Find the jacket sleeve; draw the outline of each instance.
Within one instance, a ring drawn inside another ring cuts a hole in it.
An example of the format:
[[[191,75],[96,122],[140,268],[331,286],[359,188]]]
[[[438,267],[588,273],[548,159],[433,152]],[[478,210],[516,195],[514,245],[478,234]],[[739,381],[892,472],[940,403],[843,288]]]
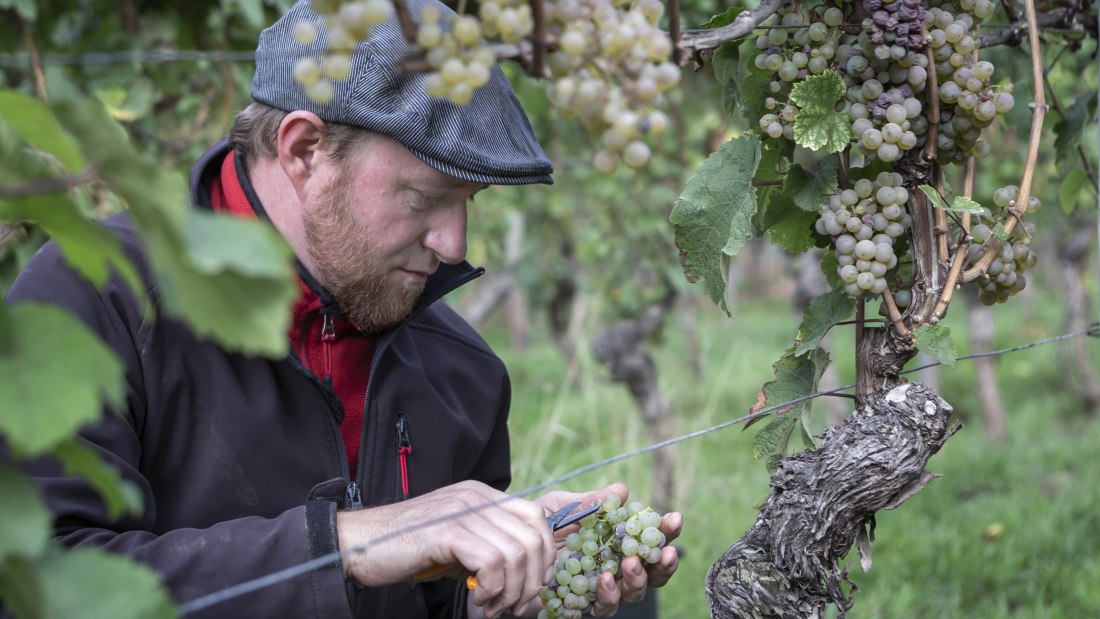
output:
[[[51,242],[40,251],[16,280],[5,303],[36,302],[55,304],[73,313],[110,346],[126,368],[127,410],[107,410],[99,421],[81,430],[80,438],[140,491],[143,501],[142,512],[110,519],[101,500],[84,479],[68,475],[51,459],[19,464],[30,474],[55,516],[55,539],[66,546],[92,546],[128,556],[157,570],[174,599],[181,604],[244,582],[297,566],[336,550],[335,503],[302,499],[303,504],[270,518],[246,516],[215,523],[207,528],[179,529],[156,533],[157,509],[150,480],[141,473],[142,445],[141,434],[144,400],[137,335],[147,312],[117,276],[98,290],[68,267],[58,248]],[[200,610],[187,617],[349,617],[350,613],[341,562],[337,559],[273,586],[268,586]]]

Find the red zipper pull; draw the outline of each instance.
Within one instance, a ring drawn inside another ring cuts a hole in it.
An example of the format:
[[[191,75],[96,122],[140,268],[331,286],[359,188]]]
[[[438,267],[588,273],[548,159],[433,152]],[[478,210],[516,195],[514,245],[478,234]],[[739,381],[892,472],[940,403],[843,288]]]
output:
[[[332,383],[332,366],[331,343],[335,341],[335,331],[333,322],[331,318],[328,314],[323,314],[323,323],[321,336],[324,366],[324,380],[330,387]]]
[[[398,454],[400,465],[402,492],[406,497],[410,494],[409,489],[409,481],[407,464],[407,460],[412,451],[412,447],[407,430],[407,421],[405,415],[400,415],[397,421],[398,443]]]

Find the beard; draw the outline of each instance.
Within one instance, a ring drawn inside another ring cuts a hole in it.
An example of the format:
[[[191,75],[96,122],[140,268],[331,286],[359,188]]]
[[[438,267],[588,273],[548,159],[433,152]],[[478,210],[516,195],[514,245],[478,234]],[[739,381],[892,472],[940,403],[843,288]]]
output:
[[[362,227],[352,210],[352,198],[346,172],[342,170],[335,178],[315,209],[305,212],[304,225],[308,252],[312,260],[314,276],[334,298],[345,317],[367,333],[377,334],[398,324],[409,315],[423,289],[423,284],[389,282],[377,241],[380,232]]]

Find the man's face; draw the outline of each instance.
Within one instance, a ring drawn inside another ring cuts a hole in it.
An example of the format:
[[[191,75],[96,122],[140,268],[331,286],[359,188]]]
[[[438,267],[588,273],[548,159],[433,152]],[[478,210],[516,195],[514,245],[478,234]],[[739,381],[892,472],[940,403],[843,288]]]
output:
[[[312,273],[335,298],[346,317],[368,332],[377,333],[397,324],[409,314],[427,279],[441,263],[461,263],[466,253],[466,203],[483,185],[463,181],[433,169],[395,141],[377,134],[343,163],[331,163],[331,179],[325,191],[305,205],[304,226]]]

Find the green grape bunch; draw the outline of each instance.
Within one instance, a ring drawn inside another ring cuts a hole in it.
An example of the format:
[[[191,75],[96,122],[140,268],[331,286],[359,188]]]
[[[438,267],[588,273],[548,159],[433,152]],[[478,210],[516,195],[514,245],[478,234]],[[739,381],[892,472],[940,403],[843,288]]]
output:
[[[1010,234],[1004,234],[1005,223],[1015,216],[1009,209],[1014,206],[1019,193],[1018,186],[1010,185],[996,189],[993,195],[994,208],[986,211],[970,229],[969,234],[973,242],[968,249],[966,263],[967,268],[974,266],[988,251],[996,252],[995,257],[978,280],[979,289],[979,299],[983,304],[990,305],[1003,302],[1026,287],[1024,272],[1037,265],[1038,258],[1031,246],[1031,241],[1036,228],[1032,222],[1018,222]],[[1041,208],[1041,202],[1036,196],[1030,196],[1023,212],[1034,215]]]
[[[558,0],[547,5],[547,42],[551,47],[546,67],[550,97],[563,117],[576,119],[590,132],[600,137],[600,146],[593,159],[596,169],[609,174],[622,163],[631,168],[645,167],[653,155],[644,138],[661,133],[668,126],[668,117],[661,109],[665,94],[680,81],[680,69],[672,60],[672,42],[658,24],[665,8],[660,0]],[[488,82],[497,58],[491,43],[514,43],[532,36],[534,24],[530,6],[525,0],[485,0],[479,4],[477,15],[445,15],[436,6],[424,6],[420,13],[413,47],[423,51],[428,68],[424,86],[429,96],[446,99],[456,105],[467,105],[477,88]],[[320,22],[303,21],[295,26],[295,38],[301,45],[310,45],[325,30],[325,52],[321,58],[306,57],[299,61],[294,75],[312,101],[324,105],[332,100],[335,84],[351,74],[351,53],[358,41],[368,36],[372,28],[392,17],[394,10],[391,0],[313,0],[312,6],[321,17]]]
[[[857,298],[866,294],[879,295],[888,289],[887,273],[899,265],[894,243],[911,227],[912,217],[904,210],[909,194],[899,173],[883,172],[873,181],[866,179],[859,179],[851,189],[846,189],[830,196],[820,208],[815,227],[816,233],[831,238],[838,264],[837,272],[848,294]]]
[[[623,506],[619,495],[609,493],[599,511],[581,520],[579,531],[568,535],[551,571],[551,575],[538,594],[544,607],[539,613],[539,619],[579,619],[596,599],[597,580],[604,571],[621,578],[620,564],[625,557],[636,556],[645,563],[653,564],[660,561],[661,549],[666,545],[666,536],[660,531],[661,515],[640,502],[635,501]]]

